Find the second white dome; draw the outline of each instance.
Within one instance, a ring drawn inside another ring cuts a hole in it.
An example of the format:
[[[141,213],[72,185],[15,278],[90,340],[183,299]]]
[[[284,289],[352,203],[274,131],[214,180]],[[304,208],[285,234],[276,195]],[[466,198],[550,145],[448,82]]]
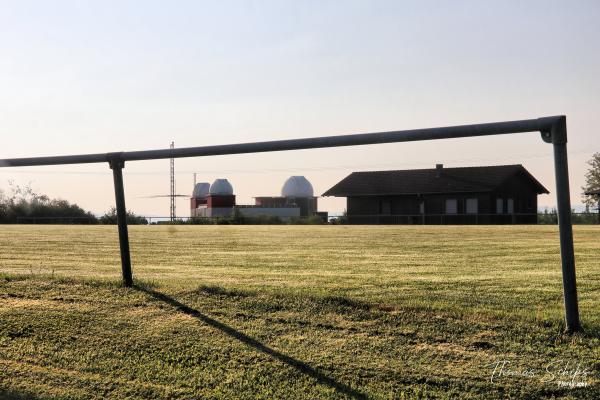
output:
[[[232,186],[227,179],[216,179],[212,184],[209,191],[210,195],[233,195],[233,188]]]
[[[310,182],[303,176],[292,176],[286,180],[282,188],[281,193],[282,197],[297,197],[301,198],[308,197],[313,197],[313,188]]]

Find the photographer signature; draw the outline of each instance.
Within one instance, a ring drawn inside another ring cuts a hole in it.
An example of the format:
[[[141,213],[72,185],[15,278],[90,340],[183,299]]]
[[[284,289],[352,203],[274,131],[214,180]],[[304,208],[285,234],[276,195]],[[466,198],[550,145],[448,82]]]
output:
[[[572,388],[585,387],[589,386],[588,379],[590,371],[581,364],[583,363],[561,360],[555,360],[545,365],[545,368],[541,369],[514,366],[511,361],[505,360],[500,360],[488,365],[493,369],[489,380],[493,383],[504,377],[517,377],[531,379],[539,379],[543,383],[548,383],[552,382],[556,384],[560,387]]]

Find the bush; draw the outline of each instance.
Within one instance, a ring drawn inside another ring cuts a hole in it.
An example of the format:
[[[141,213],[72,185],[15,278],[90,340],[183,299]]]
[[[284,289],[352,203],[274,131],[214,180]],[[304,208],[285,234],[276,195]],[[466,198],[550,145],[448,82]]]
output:
[[[145,218],[137,215],[132,212],[133,211],[127,210],[127,216],[126,220],[128,225],[147,225],[149,221]],[[116,208],[112,207],[112,208],[98,219],[101,224],[117,224],[117,217]]]
[[[598,214],[588,211],[577,213],[573,209],[571,215],[572,224],[598,224]],[[538,213],[538,224],[558,224],[558,217],[557,210],[554,208],[550,210],[545,209],[543,213]]]
[[[283,224],[284,222],[280,217],[271,215],[267,215],[247,216],[243,215],[238,209],[235,209],[233,215],[229,217],[224,217],[216,218],[216,224],[225,225],[268,225]]]
[[[290,224],[299,225],[316,225],[323,224],[324,222],[323,218],[319,216],[313,215],[314,216],[304,217],[294,217],[290,219]]]

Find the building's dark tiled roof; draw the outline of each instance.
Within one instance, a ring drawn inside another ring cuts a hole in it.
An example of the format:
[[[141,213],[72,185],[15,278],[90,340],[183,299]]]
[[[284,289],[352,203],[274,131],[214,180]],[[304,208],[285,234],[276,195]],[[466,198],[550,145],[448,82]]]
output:
[[[539,182],[521,165],[502,165],[497,166],[464,167],[458,168],[442,168],[439,178],[437,168],[429,169],[381,171],[354,172],[324,193],[323,196],[343,196],[394,195],[473,192],[487,192],[492,191],[499,187],[508,179],[520,173],[529,182],[538,194],[550,192]]]

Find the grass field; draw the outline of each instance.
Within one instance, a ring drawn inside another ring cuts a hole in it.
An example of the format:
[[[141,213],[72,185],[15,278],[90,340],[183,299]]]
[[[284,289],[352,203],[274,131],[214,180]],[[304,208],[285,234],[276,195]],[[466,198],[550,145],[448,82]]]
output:
[[[120,266],[116,226],[3,226],[0,232],[0,398],[76,399],[129,398],[184,399],[205,398],[486,398],[600,398],[600,226],[575,226],[575,243],[580,307],[585,334],[564,335],[561,275],[557,228],[553,226],[160,226],[130,227],[135,289],[120,287]],[[587,387],[564,387],[570,382]]]

